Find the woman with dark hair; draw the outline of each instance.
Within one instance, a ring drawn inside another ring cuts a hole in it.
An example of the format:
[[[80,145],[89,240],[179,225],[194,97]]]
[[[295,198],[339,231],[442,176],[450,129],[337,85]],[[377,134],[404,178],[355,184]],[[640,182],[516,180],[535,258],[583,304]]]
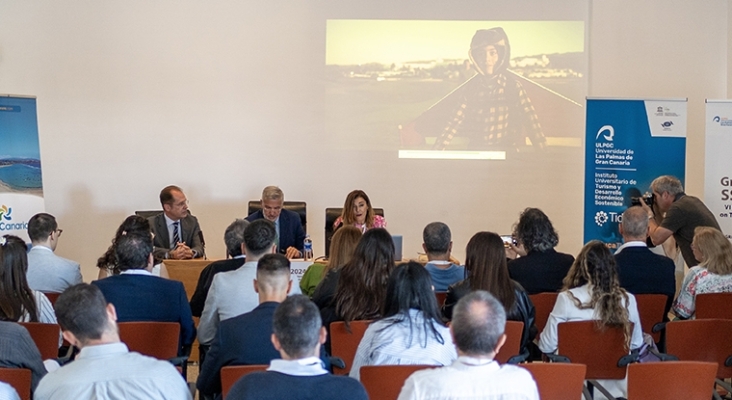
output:
[[[543,292],[558,292],[562,287],[562,281],[568,272],[574,260],[574,256],[555,251],[559,238],[551,222],[544,212],[537,208],[526,208],[521,214],[519,220],[515,226],[513,235],[518,244],[508,243],[507,255],[512,259],[508,264],[508,270],[511,278],[521,284],[530,295]]]
[[[300,287],[303,294],[312,297],[320,283],[329,272],[338,270],[350,260],[363,233],[358,228],[351,226],[345,226],[335,232],[330,245],[330,256],[327,264],[315,263],[309,266],[303,275],[300,281]],[[328,281],[335,285],[336,280],[332,278]],[[334,285],[329,291],[332,293],[336,290]]]
[[[381,319],[369,325],[358,347],[350,373],[351,378],[359,379],[361,366],[372,365],[449,365],[458,357],[449,330],[442,321],[435,296],[432,290],[430,275],[421,264],[414,261],[397,266],[389,277]]]
[[[354,190],[348,194],[344,204],[341,216],[337,218],[333,225],[334,230],[343,225],[352,225],[358,228],[363,232],[369,229],[376,228],[386,228],[386,222],[383,217],[375,214],[368,196],[363,190]]]
[[[97,267],[99,270],[98,279],[102,279],[112,275],[119,275],[120,271],[117,265],[117,261],[115,253],[116,244],[120,237],[127,234],[148,233],[153,235],[149,222],[146,218],[135,215],[131,215],[125,219],[118,228],[110,246],[105,253],[97,261]],[[152,273],[157,276],[165,278],[169,278],[168,272],[164,265],[159,262],[161,261],[156,259],[154,265]]]
[[[470,240],[466,248],[466,260],[465,265],[466,279],[449,287],[446,296],[443,313],[447,319],[452,319],[452,309],[462,297],[475,290],[486,290],[499,300],[506,310],[507,320],[524,322],[524,328],[521,343],[521,354],[528,354],[528,344],[536,336],[535,317],[535,309],[527,293],[520,284],[510,279],[506,264],[505,250],[503,241],[500,236],[492,232],[478,232]]]

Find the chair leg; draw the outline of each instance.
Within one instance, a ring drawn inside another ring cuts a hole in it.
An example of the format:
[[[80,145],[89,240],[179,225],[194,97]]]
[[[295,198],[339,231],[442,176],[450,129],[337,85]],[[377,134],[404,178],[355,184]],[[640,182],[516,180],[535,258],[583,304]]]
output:
[[[588,382],[592,384],[592,386],[596,387],[606,398],[611,400],[616,398],[610,394],[608,390],[601,385],[595,380],[588,380]]]
[[[591,393],[587,386],[583,386],[583,392],[585,399],[586,400],[593,400],[592,394]]]

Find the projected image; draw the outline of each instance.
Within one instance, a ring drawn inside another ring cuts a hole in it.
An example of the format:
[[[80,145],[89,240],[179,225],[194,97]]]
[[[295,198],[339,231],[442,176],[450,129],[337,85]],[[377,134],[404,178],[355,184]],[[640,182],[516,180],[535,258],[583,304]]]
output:
[[[354,148],[380,150],[399,150],[399,156],[405,158],[510,158],[512,154],[579,151],[583,134],[583,104],[586,93],[586,57],[584,53],[584,23],[580,21],[422,21],[330,20],[327,25],[326,62],[327,84],[327,126],[334,140],[346,138],[343,145],[354,144]]]

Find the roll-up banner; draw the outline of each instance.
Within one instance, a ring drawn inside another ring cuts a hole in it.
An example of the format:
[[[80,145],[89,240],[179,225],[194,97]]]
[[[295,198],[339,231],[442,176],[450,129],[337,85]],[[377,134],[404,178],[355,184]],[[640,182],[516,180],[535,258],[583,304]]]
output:
[[[705,149],[705,184],[704,199],[705,203],[716,217],[720,227],[727,237],[732,239],[732,159],[729,154],[732,147],[732,100],[706,100],[706,126]]]
[[[613,250],[623,243],[618,227],[623,212],[645,193],[650,193],[650,184],[657,176],[672,175],[685,182],[685,160],[687,117],[687,99],[624,99],[588,98],[586,113],[584,228],[584,242],[596,239],[606,243]]]
[[[28,242],[27,227],[27,221],[35,214],[44,211],[44,204],[36,107],[36,98],[28,96],[0,95],[0,235],[9,234],[19,236]]]

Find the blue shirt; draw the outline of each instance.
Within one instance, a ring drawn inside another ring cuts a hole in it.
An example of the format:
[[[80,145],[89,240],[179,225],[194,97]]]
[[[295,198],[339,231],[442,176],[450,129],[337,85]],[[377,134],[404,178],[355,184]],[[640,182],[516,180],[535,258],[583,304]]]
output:
[[[449,286],[464,279],[465,279],[465,271],[464,267],[450,263],[448,267],[443,269],[434,264],[434,262],[430,262],[425,265],[425,267],[430,274],[434,288],[434,291],[439,292],[446,292]]]

